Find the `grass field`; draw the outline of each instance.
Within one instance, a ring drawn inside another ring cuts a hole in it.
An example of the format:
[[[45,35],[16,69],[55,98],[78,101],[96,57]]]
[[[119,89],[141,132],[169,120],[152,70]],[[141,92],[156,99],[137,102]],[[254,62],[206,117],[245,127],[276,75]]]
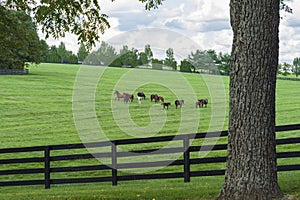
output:
[[[104,69],[100,68],[96,74],[94,70],[98,67],[90,67],[91,71],[81,74],[80,79],[75,77],[81,66],[75,65],[42,64],[37,67],[31,67],[29,76],[0,76],[0,107],[0,131],[1,137],[0,148],[19,147],[43,145],[77,143],[82,141],[82,135],[77,130],[80,124],[72,117],[77,108],[72,103],[89,91],[90,86],[96,85],[94,102],[86,102],[83,106],[95,105],[95,118],[104,133],[107,139],[116,139],[167,135],[225,129],[227,128],[228,98],[228,77],[218,77],[209,75],[189,74],[170,72],[160,72],[148,70],[135,70],[114,68]],[[73,185],[53,186],[51,190],[44,190],[42,186],[0,188],[0,199],[149,199],[212,199],[217,196],[223,181],[222,177],[203,178],[193,178],[191,183],[183,183],[183,180],[175,180],[123,182],[118,187],[113,187],[108,183]],[[299,81],[290,81],[278,80],[277,85],[276,108],[276,121],[277,125],[300,123],[300,104]],[[300,195],[300,172],[285,172],[279,174],[280,185],[285,193]],[[136,100],[129,104],[114,99],[113,93],[116,89],[122,92],[132,92],[143,91],[148,98],[139,105]],[[153,93],[157,93],[173,104],[167,111],[162,109],[161,105],[150,102],[149,95]],[[210,102],[208,108],[195,109],[194,102],[199,98],[208,98]],[[299,131],[280,133],[277,138],[294,137],[299,137]],[[173,101],[178,98],[185,99],[185,105],[180,109],[175,109]],[[299,145],[279,147],[279,151],[300,149]],[[89,123],[84,125],[81,130],[93,131]],[[288,163],[291,161],[282,159],[279,163]],[[83,87],[76,88],[76,81]],[[74,88],[79,95],[74,97]],[[141,133],[137,131],[140,127],[143,131]],[[88,138],[93,141],[99,138]],[[96,79],[100,73],[101,79]],[[142,127],[147,127],[145,131]]]

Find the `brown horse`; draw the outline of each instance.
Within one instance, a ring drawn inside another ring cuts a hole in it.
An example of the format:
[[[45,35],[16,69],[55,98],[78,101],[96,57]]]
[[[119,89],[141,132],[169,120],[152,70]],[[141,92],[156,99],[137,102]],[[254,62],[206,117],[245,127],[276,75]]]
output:
[[[159,98],[155,99],[155,103],[160,102],[158,101],[164,102],[164,98],[162,96],[158,96],[158,97]]]
[[[118,99],[118,100],[125,97],[125,96],[124,92],[122,95],[118,90],[115,90],[114,95],[116,95],[115,100]]]
[[[195,103],[195,107],[197,108],[201,108],[199,107],[203,105],[202,102],[198,101],[196,102]]]
[[[161,96],[156,95],[158,94],[151,94],[150,98],[152,102],[154,100],[155,103],[160,102],[158,101],[164,102],[164,98]]]
[[[176,110],[178,106],[180,106],[180,109],[184,103],[184,100],[175,100],[175,101]]]
[[[152,101],[158,99],[158,95],[156,94],[151,94],[150,98],[151,100]]]
[[[202,99],[198,100],[195,104],[196,108],[199,107],[200,109],[200,105],[202,108],[203,106],[207,107],[208,101],[208,99]]]
[[[129,101],[132,102],[134,98],[134,95],[133,94],[123,93],[122,94],[117,90],[115,90],[114,95],[116,95],[115,99],[121,100],[119,99],[123,98],[125,103],[128,103]]]

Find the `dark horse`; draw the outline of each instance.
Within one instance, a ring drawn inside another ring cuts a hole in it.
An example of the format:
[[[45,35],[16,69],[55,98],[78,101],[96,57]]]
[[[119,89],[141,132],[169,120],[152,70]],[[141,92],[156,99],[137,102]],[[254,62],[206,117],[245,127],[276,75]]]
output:
[[[138,97],[142,97],[145,101],[146,98],[146,95],[142,92],[138,92],[137,95]]]
[[[172,104],[169,102],[164,102],[163,104],[162,102],[163,108],[163,109],[167,108],[168,110],[168,107]]]
[[[180,106],[180,109],[184,103],[184,100],[175,100],[175,101],[176,110],[178,106]]]
[[[152,102],[154,99],[155,103],[160,102],[158,101],[164,102],[164,98],[161,96],[156,95],[158,94],[151,94],[150,98]]]
[[[151,94],[150,98],[151,100],[152,101],[158,99],[158,95],[156,94]]]
[[[198,100],[195,104],[196,108],[199,107],[200,109],[200,105],[202,108],[203,106],[207,107],[208,101],[208,99],[202,99]]]

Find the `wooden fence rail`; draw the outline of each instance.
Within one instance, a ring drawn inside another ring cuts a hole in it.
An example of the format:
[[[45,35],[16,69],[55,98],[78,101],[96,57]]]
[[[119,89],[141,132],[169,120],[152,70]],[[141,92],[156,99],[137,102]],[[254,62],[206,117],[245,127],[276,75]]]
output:
[[[219,132],[203,133],[168,136],[119,140],[100,142],[57,145],[0,149],[0,186],[44,185],[47,190],[54,184],[82,183],[95,182],[111,182],[113,186],[118,184],[118,181],[175,178],[183,178],[184,182],[189,182],[191,177],[202,176],[213,176],[224,175],[225,171],[226,153],[227,147],[226,143],[211,145],[198,145],[197,140],[202,141],[211,138],[225,138],[228,134],[226,130]],[[101,172],[102,170],[104,173],[90,177],[56,178],[52,178],[53,175],[64,173],[81,172],[83,176],[89,172]],[[276,140],[277,145],[300,144],[300,137],[294,138],[285,138]],[[293,151],[291,152],[277,152],[277,158],[300,158],[300,151]],[[277,126],[275,132],[293,131],[300,130],[300,123],[295,125]],[[300,165],[296,162],[289,165],[278,166],[278,171],[287,171],[300,170]],[[200,152],[209,153],[220,152],[221,156],[204,156],[194,155]],[[29,180],[17,180],[12,176],[21,175],[27,175],[31,175]],[[122,170],[138,170],[140,169],[146,169],[147,173],[129,173]],[[218,166],[213,169],[203,170],[201,166],[205,166],[205,164],[215,164]],[[69,166],[54,166],[55,163],[66,162],[77,162]],[[175,144],[168,147],[147,147],[151,144],[158,146],[160,144],[164,146],[166,142]],[[79,161],[90,161],[88,160],[98,161],[88,165],[78,164]],[[175,171],[173,169],[168,171],[160,170],[162,167],[166,168],[173,167],[177,167]],[[18,164],[18,169],[10,169],[10,165],[14,165]],[[36,179],[31,179],[38,174],[44,178]],[[176,159],[167,159],[162,157],[171,157],[175,155]],[[90,153],[85,150],[93,150],[96,152]],[[135,147],[129,145],[144,144]],[[19,152],[24,154],[21,156],[17,156]],[[125,147],[131,150],[121,150]],[[36,154],[40,156],[28,157]],[[31,168],[35,164],[40,166]],[[81,149],[81,152],[73,153]],[[65,153],[61,152],[68,151]]]

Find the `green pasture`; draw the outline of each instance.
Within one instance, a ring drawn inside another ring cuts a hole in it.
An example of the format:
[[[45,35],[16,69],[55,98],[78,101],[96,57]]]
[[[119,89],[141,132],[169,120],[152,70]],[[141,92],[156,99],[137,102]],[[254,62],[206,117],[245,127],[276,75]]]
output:
[[[30,75],[6,75],[0,76],[0,118],[0,148],[22,147],[33,146],[78,143],[82,141],[93,141],[169,135],[209,131],[226,130],[228,121],[228,77],[173,72],[169,71],[138,70],[89,66],[51,64],[42,64],[36,67],[30,67]],[[108,183],[61,185],[53,185],[50,190],[44,190],[42,186],[5,187],[0,189],[0,199],[213,199],[217,196],[223,181],[223,177],[201,177],[192,179],[190,183],[183,183],[183,179],[164,180],[130,181],[121,182],[115,188]],[[299,91],[300,81],[277,80],[276,109],[276,125],[296,124],[300,122],[300,95]],[[300,172],[279,172],[279,179],[280,185],[284,193],[300,195]],[[133,102],[126,104],[121,100],[116,100],[113,93],[116,89],[122,92],[134,93],[136,97]],[[150,101],[151,93],[156,93],[172,104],[168,110],[164,110],[160,103],[156,104]],[[278,152],[289,151],[300,151],[300,145],[286,145],[278,147]],[[195,108],[195,101],[201,98],[209,99],[208,108]],[[299,131],[278,133],[277,138],[299,137]],[[300,159],[281,159],[278,164],[300,164]],[[137,91],[143,91],[148,97],[139,104],[136,98]],[[174,103],[175,99],[184,99],[185,103],[182,108],[175,109]],[[224,164],[217,164],[213,166],[205,166],[209,169],[215,169],[224,168]],[[79,165],[81,161],[75,161],[71,164],[61,162],[59,166]],[[17,165],[1,166],[0,169],[18,169]],[[102,134],[96,137],[92,133],[101,129]],[[140,149],[144,146],[134,145],[129,149]],[[225,143],[227,138],[222,138],[217,143]],[[201,144],[203,140],[194,141],[194,144]],[[224,156],[227,152],[221,152],[219,156]],[[95,172],[86,176],[99,175]],[[85,175],[75,173],[75,177]],[[16,158],[21,155],[9,155]],[[89,162],[85,164],[93,164],[94,160]],[[62,178],[63,174],[54,178]],[[17,178],[27,178],[26,175]],[[213,152],[210,156],[216,156]],[[0,154],[0,159],[4,158]],[[5,179],[0,176],[0,180]]]

